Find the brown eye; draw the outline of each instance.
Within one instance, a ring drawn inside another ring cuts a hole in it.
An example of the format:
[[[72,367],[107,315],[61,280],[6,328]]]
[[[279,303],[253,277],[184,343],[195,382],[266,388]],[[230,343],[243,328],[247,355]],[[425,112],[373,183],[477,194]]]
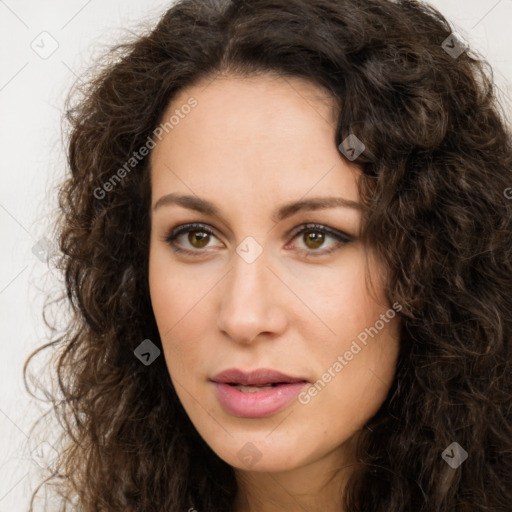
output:
[[[216,238],[212,230],[201,224],[188,224],[180,226],[172,231],[165,239],[175,252],[199,255],[205,247],[207,247],[212,236]],[[187,235],[185,243],[178,243],[181,235]]]
[[[332,229],[326,226],[315,224],[307,224],[299,229],[292,235],[294,239],[299,237],[300,235],[304,235],[300,239],[305,247],[306,248],[298,248],[301,252],[306,253],[307,257],[323,256],[335,251],[344,245],[353,241],[352,237],[343,232]],[[321,250],[319,248],[323,247],[328,238],[335,240],[335,243],[331,244],[331,246]]]
[[[307,247],[311,249],[316,249],[322,246],[325,240],[325,234],[321,232],[317,231],[310,231],[305,233],[303,239]]]
[[[188,236],[187,238],[192,247],[199,248],[199,249],[205,247],[208,243],[210,234],[204,231],[197,231],[193,230],[188,232]]]

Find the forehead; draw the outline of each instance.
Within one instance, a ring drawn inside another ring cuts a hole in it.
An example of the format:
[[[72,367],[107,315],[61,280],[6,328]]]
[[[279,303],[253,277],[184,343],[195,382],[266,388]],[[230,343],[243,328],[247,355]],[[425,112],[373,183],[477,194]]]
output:
[[[246,78],[226,76],[202,82],[182,90],[171,101],[163,116],[163,122],[173,116],[180,121],[164,134],[151,153],[152,183],[156,188],[177,188],[186,192],[187,186],[199,194],[229,189],[233,193],[239,192],[266,195],[270,189],[276,194],[296,198],[306,194],[313,186],[315,194],[324,190],[332,193],[334,188],[349,199],[357,200],[356,179],[358,168],[342,158],[335,143],[335,132],[337,117],[337,101],[324,89],[304,79],[269,75]],[[192,99],[197,103],[193,109],[183,108]]]

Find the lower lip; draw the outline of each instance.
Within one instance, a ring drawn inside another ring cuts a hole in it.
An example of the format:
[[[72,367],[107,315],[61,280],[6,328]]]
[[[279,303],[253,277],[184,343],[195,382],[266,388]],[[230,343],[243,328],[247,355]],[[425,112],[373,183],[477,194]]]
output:
[[[308,382],[299,382],[279,385],[271,389],[250,393],[241,392],[236,387],[223,383],[214,382],[215,387],[218,400],[224,409],[229,413],[235,416],[249,418],[257,418],[269,416],[283,409],[292,402],[306,385]]]

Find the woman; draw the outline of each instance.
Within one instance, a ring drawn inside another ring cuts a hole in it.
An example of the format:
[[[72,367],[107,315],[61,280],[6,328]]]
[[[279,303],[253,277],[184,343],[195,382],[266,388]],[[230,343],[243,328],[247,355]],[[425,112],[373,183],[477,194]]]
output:
[[[511,135],[497,103],[484,60],[476,58],[437,10],[415,1],[347,0],[221,2],[182,0],[167,11],[154,31],[122,46],[68,111],[70,174],[61,189],[60,262],[74,316],[66,332],[52,343],[62,348],[55,367],[61,388],[53,406],[67,433],[55,469],[62,496],[85,511],[425,511],[510,511],[512,466],[511,391],[511,204],[506,192],[512,182]]]

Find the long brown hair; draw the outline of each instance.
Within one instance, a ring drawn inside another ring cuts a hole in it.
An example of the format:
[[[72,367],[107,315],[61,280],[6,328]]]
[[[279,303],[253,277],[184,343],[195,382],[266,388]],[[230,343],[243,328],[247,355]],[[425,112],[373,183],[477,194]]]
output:
[[[62,497],[63,511],[78,504],[81,511],[231,512],[236,489],[233,469],[213,452],[194,429],[175,392],[162,356],[146,367],[133,353],[145,338],[162,348],[147,289],[150,187],[148,157],[125,164],[152,137],[170,100],[183,88],[222,72],[246,76],[269,72],[306,79],[329,90],[340,103],[335,145],[353,133],[365,146],[357,161],[362,171],[360,198],[369,208],[362,237],[390,270],[386,289],[390,301],[402,304],[400,350],[395,379],[383,405],[365,427],[356,452],[363,468],[353,473],[345,496],[347,512],[504,512],[512,502],[512,229],[512,137],[498,101],[489,64],[468,47],[462,47],[445,18],[435,9],[419,1],[363,0],[182,0],[172,6],[149,32],[112,49],[91,79],[77,85],[66,105],[69,174],[59,190],[60,218],[57,227],[62,255],[57,263],[66,281],[62,302],[72,307],[72,318],[59,335],[30,355],[23,368],[43,348],[56,353],[51,368],[59,387],[51,399],[64,433],[51,478]],[[468,458],[455,468],[446,461],[454,451]]]

